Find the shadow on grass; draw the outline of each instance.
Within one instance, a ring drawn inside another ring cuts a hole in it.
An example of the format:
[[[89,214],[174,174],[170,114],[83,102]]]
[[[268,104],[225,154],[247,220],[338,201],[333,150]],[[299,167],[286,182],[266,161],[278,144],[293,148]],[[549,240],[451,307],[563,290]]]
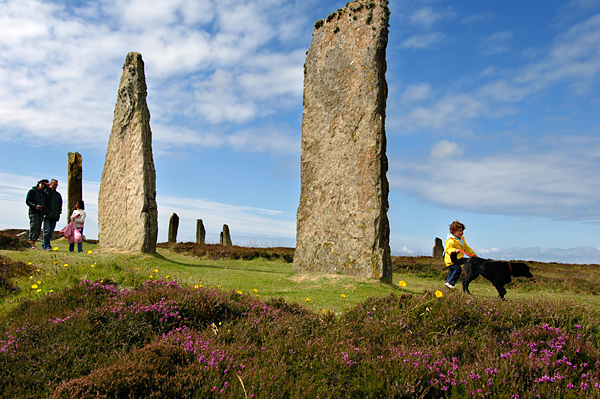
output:
[[[154,253],[152,256],[161,261],[168,263],[175,264],[192,268],[207,268],[220,270],[224,270],[229,269],[229,266],[221,266],[201,264],[195,264],[182,262],[170,259],[158,253]],[[284,270],[280,271],[267,270],[256,268],[239,268],[230,268],[232,270],[239,271],[256,272],[260,273],[277,274],[288,274],[290,273]]]

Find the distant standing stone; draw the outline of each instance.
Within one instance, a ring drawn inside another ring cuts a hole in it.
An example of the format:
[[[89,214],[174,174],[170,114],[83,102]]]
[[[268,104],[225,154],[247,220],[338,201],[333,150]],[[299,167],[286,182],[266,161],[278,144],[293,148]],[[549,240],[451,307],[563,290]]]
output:
[[[112,127],[99,191],[98,206],[99,242],[101,246],[118,247],[149,253],[155,252],[158,228],[158,219],[156,199],[156,180],[152,152],[152,135],[150,127],[150,115],[146,101],[147,91],[142,56],[138,53],[132,52],[127,55],[120,82]]]
[[[177,235],[179,223],[179,218],[177,214],[173,213],[170,219],[169,223],[168,238],[168,242],[172,243],[176,243],[177,241]]]
[[[205,228],[201,219],[197,219],[196,238],[196,243],[201,244],[205,244],[205,240],[206,232]]]
[[[433,249],[433,258],[438,259],[439,259],[443,258],[444,254],[443,242],[440,238],[436,237],[435,239],[435,243]]]
[[[297,235],[293,269],[297,272],[319,272],[366,276],[389,281],[393,277],[389,243],[389,223],[387,218],[389,185],[386,176],[388,165],[386,154],[385,117],[387,86],[385,79],[389,12],[386,0],[371,1],[351,1],[342,9],[329,15],[326,20],[317,21],[305,62],[301,154],[301,193],[297,216]]]
[[[223,230],[221,234],[221,238],[220,240],[221,245],[228,246],[232,246],[232,243],[228,225],[226,224],[223,225]]]
[[[68,183],[67,181],[68,189],[68,209],[67,216],[70,217],[75,209],[76,202],[83,199],[82,194],[82,156],[77,152],[72,153],[68,152]]]

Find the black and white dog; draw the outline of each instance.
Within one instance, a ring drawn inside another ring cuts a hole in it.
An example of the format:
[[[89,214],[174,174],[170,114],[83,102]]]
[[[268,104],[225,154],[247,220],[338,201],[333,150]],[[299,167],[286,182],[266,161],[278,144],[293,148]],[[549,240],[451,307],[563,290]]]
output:
[[[516,262],[496,261],[477,257],[457,259],[455,252],[451,256],[452,261],[456,264],[463,264],[464,277],[463,278],[463,292],[472,295],[468,288],[471,282],[481,275],[492,283],[497,290],[500,299],[503,299],[507,291],[504,289],[504,285],[511,282],[511,277],[520,277],[533,278],[528,265],[522,262]]]

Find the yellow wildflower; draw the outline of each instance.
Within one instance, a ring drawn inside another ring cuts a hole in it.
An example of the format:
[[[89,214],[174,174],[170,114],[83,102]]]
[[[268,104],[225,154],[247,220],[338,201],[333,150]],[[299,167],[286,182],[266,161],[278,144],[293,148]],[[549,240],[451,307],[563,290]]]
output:
[[[50,290],[49,293],[53,293],[54,291],[55,290]]]
[[[87,253],[88,254],[92,254],[92,250],[88,250]]]
[[[32,262],[28,262],[28,265],[32,265]]]
[[[439,290],[435,291],[436,298],[437,296],[438,298],[443,296],[443,293],[440,291]]]
[[[406,282],[401,280],[400,282],[399,280],[399,286],[404,287],[406,287]]]
[[[67,267],[68,267],[68,264],[66,263],[62,266]]]
[[[242,291],[236,291],[238,292],[236,293],[241,295],[242,293]]]
[[[341,298],[345,298],[345,294],[341,294]]]
[[[199,285],[197,284],[193,286],[195,287],[193,288],[198,289],[199,287]]]
[[[38,285],[36,284],[34,284],[30,287],[33,289],[37,289],[38,287]]]
[[[42,291],[41,289],[37,289],[36,293],[37,292],[38,293]]]
[[[53,247],[52,250],[54,251],[58,251],[58,247]]]
[[[323,309],[325,310],[322,310],[322,313],[325,314],[327,313],[327,310]]]
[[[96,266],[93,264],[89,267],[93,267],[92,268]]]
[[[257,289],[253,289],[253,290],[256,294],[258,292]]]
[[[306,298],[306,301],[307,303],[310,302],[310,298]]]

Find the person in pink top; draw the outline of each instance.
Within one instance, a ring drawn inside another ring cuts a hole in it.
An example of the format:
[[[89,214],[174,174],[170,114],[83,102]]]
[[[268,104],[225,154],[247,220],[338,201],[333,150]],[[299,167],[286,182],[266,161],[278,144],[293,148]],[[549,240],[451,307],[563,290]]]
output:
[[[80,232],[83,238],[83,233],[84,223],[86,216],[84,201],[80,200],[76,202],[75,209],[71,215],[70,220],[74,222],[76,229]],[[78,242],[78,252],[83,252],[82,246],[82,242]],[[72,252],[74,251],[74,243],[69,244],[69,251]]]

